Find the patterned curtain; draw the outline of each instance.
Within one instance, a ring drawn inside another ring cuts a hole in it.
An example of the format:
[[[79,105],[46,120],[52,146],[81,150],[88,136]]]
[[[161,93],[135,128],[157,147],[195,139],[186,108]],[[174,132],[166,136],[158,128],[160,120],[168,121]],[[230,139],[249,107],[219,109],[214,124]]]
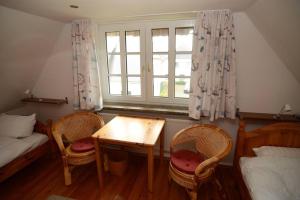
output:
[[[73,58],[73,77],[74,95],[75,93],[74,102],[74,109],[88,110],[93,109],[103,109],[103,102],[101,93],[100,80],[95,42],[96,25],[89,20],[77,20],[72,22],[72,36]]]
[[[200,116],[209,116],[210,120],[212,121],[216,119],[225,117],[233,119],[235,118],[236,106],[236,74],[235,51],[235,42],[233,18],[230,10],[215,10],[213,11],[203,11],[198,13],[195,26],[192,57],[192,66],[191,85],[189,107],[189,116],[195,119],[200,119]]]

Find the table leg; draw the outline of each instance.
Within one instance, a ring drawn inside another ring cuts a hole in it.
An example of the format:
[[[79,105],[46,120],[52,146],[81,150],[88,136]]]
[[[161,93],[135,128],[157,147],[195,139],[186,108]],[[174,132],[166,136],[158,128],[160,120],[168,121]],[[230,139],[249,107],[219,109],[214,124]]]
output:
[[[164,163],[163,162],[164,154],[164,128],[163,128],[160,134],[160,164]]]
[[[103,175],[104,171],[103,170],[103,163],[102,159],[100,143],[98,139],[97,138],[94,140],[95,146],[95,153],[97,166],[97,170],[99,185],[101,191],[103,188],[103,184],[104,180]]]
[[[147,150],[148,154],[148,190],[149,192],[153,192],[153,175],[154,159],[153,150],[153,146],[149,146]]]

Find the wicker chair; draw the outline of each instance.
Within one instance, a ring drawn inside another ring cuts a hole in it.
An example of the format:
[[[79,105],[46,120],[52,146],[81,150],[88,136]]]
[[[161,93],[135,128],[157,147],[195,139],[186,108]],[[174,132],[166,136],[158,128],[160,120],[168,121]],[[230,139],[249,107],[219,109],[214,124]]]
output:
[[[217,184],[219,191],[223,190],[220,183],[216,178],[214,174],[215,168],[222,159],[227,155],[228,155],[232,147],[232,141],[229,135],[223,130],[213,125],[206,125],[196,125],[182,130],[177,133],[173,138],[171,142],[170,149],[171,156],[175,151],[175,150],[188,143],[192,143],[194,148],[196,152],[201,154],[204,158],[204,161],[199,164],[196,168],[193,174],[188,174],[184,172],[179,170],[173,165],[171,161],[169,167],[169,181],[173,180],[180,185],[186,188],[189,195],[192,200],[196,200],[199,187],[204,183],[213,179],[213,183]]]
[[[57,122],[53,124],[52,128],[52,132],[60,150],[63,162],[64,170],[65,185],[69,185],[72,183],[71,178],[71,171],[74,166],[87,164],[95,161],[95,149],[89,151],[83,152],[78,153],[71,150],[71,144],[75,141],[80,139],[89,137],[99,129],[104,126],[104,122],[101,116],[88,112],[77,112],[72,114],[71,114],[61,118]],[[65,147],[64,143],[70,144],[66,147]]]

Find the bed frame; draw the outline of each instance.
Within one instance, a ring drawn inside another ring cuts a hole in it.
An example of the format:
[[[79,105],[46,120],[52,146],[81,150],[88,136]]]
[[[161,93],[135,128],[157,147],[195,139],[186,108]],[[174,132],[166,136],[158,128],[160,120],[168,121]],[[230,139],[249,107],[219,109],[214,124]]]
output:
[[[47,120],[47,124],[40,123],[42,122],[37,121],[34,128],[34,132],[45,134],[48,136],[49,140],[45,143],[23,155],[18,157],[9,163],[4,166],[0,168],[0,182],[2,182],[14,174],[30,164],[37,159],[46,154],[49,154],[54,153],[56,147],[52,137],[51,130],[51,124],[52,124],[51,120]]]
[[[284,122],[276,123],[264,126],[263,127],[246,132],[245,129],[246,123],[242,119],[239,124],[234,162],[234,175],[238,185],[240,191],[241,199],[246,200],[251,200],[251,197],[243,179],[240,167],[239,162],[240,157],[251,157],[255,156],[255,155],[252,149],[256,147],[265,146],[271,146],[294,147],[300,147],[300,122]]]

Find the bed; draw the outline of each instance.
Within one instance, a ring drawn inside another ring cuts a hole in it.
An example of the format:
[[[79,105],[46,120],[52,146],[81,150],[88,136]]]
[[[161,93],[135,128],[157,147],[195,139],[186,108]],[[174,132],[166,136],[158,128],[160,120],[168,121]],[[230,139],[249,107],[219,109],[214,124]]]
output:
[[[300,185],[299,170],[300,163],[299,159],[293,159],[282,157],[283,158],[266,157],[262,158],[255,155],[253,148],[256,148],[264,146],[289,147],[294,148],[300,148],[300,122],[282,122],[270,124],[247,132],[245,129],[246,124],[244,120],[240,120],[234,161],[235,178],[238,184],[240,194],[243,200],[270,199],[298,199],[300,195],[297,187]],[[283,178],[282,182],[286,184],[284,186],[277,181]]]
[[[0,158],[1,156],[0,165],[0,182],[5,180],[37,159],[46,154],[54,153],[55,148],[52,137],[51,132],[51,122],[49,119],[46,124],[36,121],[34,128],[34,133],[29,137],[21,139],[16,139],[5,137],[0,137]]]

